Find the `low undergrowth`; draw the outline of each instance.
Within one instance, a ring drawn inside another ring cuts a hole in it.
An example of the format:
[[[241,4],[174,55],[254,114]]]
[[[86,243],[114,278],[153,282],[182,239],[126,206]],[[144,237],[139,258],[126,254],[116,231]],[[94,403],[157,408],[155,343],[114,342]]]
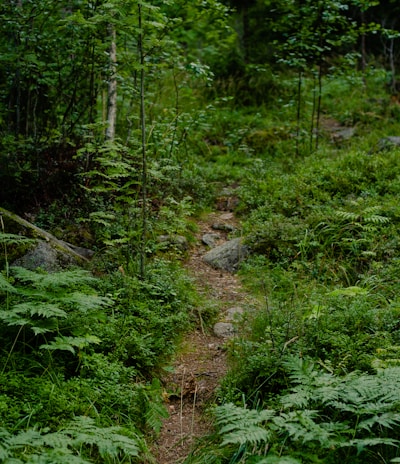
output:
[[[320,134],[318,151],[295,150],[294,137],[278,136],[273,145],[258,144],[251,165],[245,168],[239,190],[240,201],[237,213],[242,215],[244,235],[253,255],[241,266],[240,274],[247,288],[260,299],[258,309],[249,309],[243,318],[241,334],[227,344],[231,367],[218,392],[219,402],[214,411],[216,432],[201,441],[186,462],[190,464],[199,463],[366,463],[400,462],[399,432],[400,390],[398,379],[400,362],[399,243],[398,231],[400,214],[398,203],[400,180],[399,149],[394,147],[379,149],[379,137],[398,134],[399,127],[389,108],[382,108],[352,88],[332,79],[328,84],[323,117],[348,125],[356,125],[355,136],[339,143],[328,132]],[[371,106],[355,121],[356,108]],[[387,120],[386,133],[377,123],[383,116]],[[266,131],[257,130],[258,136],[266,136]]]
[[[182,332],[187,329],[199,316],[197,296],[192,283],[177,265],[158,258],[148,265],[146,281],[127,274],[124,270],[99,278],[84,270],[74,269],[49,274],[39,269],[34,271],[8,265],[0,275],[0,335],[3,343],[0,358],[0,411],[1,431],[0,454],[2,462],[28,463],[80,463],[153,462],[145,440],[159,431],[162,419],[167,413],[163,403],[163,391],[158,378],[162,368],[168,361]],[[3,233],[0,237],[5,248],[22,238]]]

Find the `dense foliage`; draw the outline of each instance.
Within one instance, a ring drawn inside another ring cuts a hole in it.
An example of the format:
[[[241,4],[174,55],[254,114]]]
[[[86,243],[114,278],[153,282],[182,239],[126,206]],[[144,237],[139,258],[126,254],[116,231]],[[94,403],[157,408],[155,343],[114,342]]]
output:
[[[174,351],[180,335],[200,318],[202,324],[212,314],[180,267],[195,230],[192,217],[212,205],[224,185],[236,189],[244,236],[252,252],[239,274],[259,303],[244,314],[241,336],[226,345],[232,365],[218,392],[218,405],[214,409],[216,433],[204,439],[188,458],[187,463],[317,463],[400,462],[399,307],[399,149],[380,139],[399,134],[398,72],[399,6],[393,0],[216,1],[56,0],[6,0],[0,7],[0,164],[1,206],[22,214],[60,238],[96,252],[89,268],[49,273],[12,266],[13,248],[29,242],[5,227],[1,216],[0,333],[2,348],[0,355],[0,461],[7,463],[153,462],[148,445],[166,414],[159,374]]]

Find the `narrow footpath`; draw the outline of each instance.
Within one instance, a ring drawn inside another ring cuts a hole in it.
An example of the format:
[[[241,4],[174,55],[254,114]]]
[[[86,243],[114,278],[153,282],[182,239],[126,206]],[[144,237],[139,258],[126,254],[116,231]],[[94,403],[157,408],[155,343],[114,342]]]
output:
[[[195,331],[187,334],[173,363],[173,372],[163,380],[169,395],[167,406],[170,415],[164,422],[161,432],[154,446],[154,454],[158,464],[181,464],[189,454],[197,438],[204,436],[212,430],[211,419],[207,417],[206,408],[214,399],[216,389],[227,370],[227,362],[224,348],[225,338],[216,336],[211,327],[206,329],[200,325]],[[233,213],[224,211],[210,213],[207,218],[198,222],[197,244],[184,265],[197,284],[199,292],[208,300],[214,301],[220,311],[217,319],[222,322],[230,320],[232,308],[237,311],[246,306],[246,297],[236,276],[226,271],[214,269],[203,261],[203,256],[210,249],[202,241],[205,234],[211,234],[217,246],[228,240],[230,230],[238,228],[238,223]]]

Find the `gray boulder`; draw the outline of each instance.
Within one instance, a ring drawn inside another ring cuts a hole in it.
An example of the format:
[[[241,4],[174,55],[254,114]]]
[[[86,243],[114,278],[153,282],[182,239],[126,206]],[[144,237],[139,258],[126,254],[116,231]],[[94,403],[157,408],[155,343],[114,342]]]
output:
[[[30,270],[35,270],[38,268],[48,272],[54,272],[61,271],[62,269],[72,265],[77,265],[81,264],[70,254],[66,253],[62,249],[58,249],[48,242],[44,241],[39,241],[38,244],[24,255],[13,262],[13,265],[23,267]]]
[[[249,248],[243,244],[241,238],[236,238],[214,248],[205,254],[203,258],[205,262],[215,268],[225,270],[231,272],[235,272],[238,268],[239,264],[249,255]]]

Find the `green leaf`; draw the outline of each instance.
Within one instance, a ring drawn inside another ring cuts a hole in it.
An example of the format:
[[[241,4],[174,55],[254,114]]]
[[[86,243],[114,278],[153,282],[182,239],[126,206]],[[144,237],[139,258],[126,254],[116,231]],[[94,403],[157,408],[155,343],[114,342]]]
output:
[[[368,294],[368,290],[357,286],[351,286],[344,288],[336,289],[329,294],[332,296],[353,296],[366,295]]]
[[[0,274],[0,292],[5,293],[16,293],[17,291],[9,282],[7,278],[1,273]]]
[[[51,351],[58,350],[70,351],[71,353],[75,354],[75,348],[82,349],[87,347],[92,344],[97,344],[101,343],[101,339],[96,336],[89,334],[83,337],[63,336],[58,336],[48,344],[44,344],[40,346],[40,349],[46,349]]]

